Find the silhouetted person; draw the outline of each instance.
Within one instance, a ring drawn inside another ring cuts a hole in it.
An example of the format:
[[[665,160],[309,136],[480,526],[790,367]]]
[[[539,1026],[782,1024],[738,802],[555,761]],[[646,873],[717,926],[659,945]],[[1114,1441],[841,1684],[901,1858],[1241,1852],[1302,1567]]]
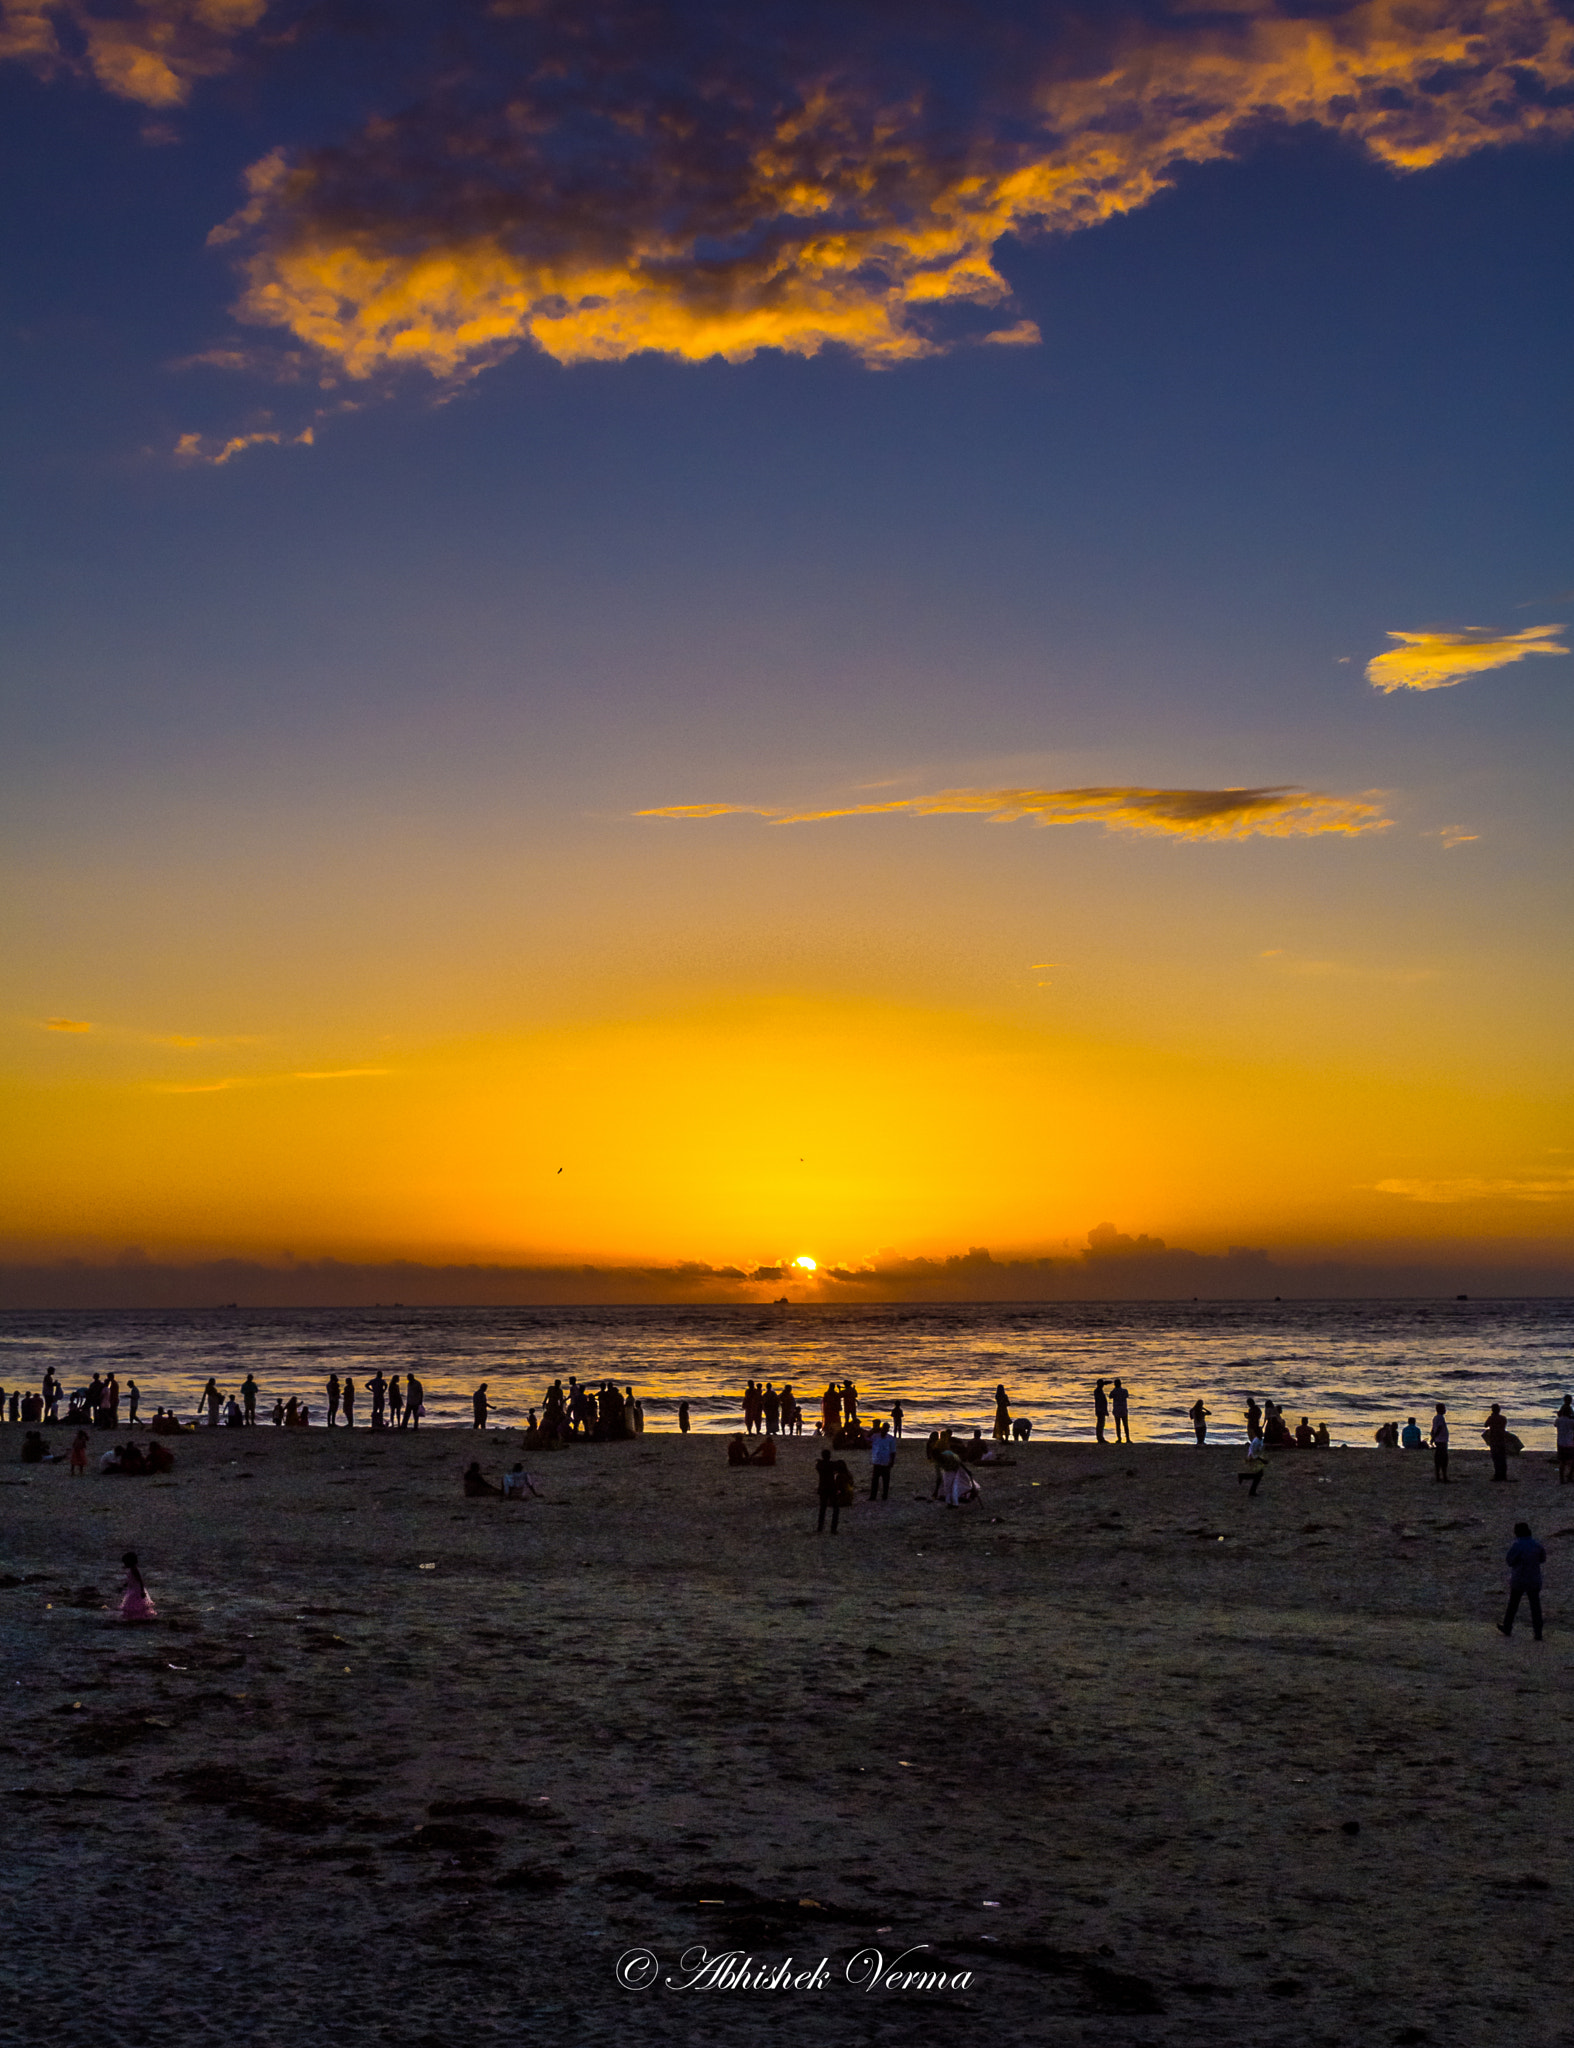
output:
[[[1009,1441],[1011,1425],[1008,1396],[1004,1384],[997,1384],[995,1391],[995,1416],[992,1434],[996,1441]]]
[[[473,1460],[463,1475],[463,1492],[467,1498],[473,1498],[500,1495],[500,1489],[488,1482],[482,1474],[477,1460]]]
[[[892,1433],[895,1438],[900,1439],[903,1434],[904,1407],[899,1399],[891,1404],[891,1419]]]
[[[678,1402],[677,1414],[679,1433],[688,1434],[691,1428],[690,1415],[690,1403],[685,1399]]]
[[[140,1400],[140,1390],[134,1378],[128,1380],[127,1387],[128,1409],[128,1423],[133,1426],[137,1423]],[[55,1410],[58,1406],[58,1393],[52,1406]],[[48,1419],[54,1419],[52,1413]],[[247,1418],[254,1421],[254,1416]]]
[[[253,1374],[249,1371],[242,1384],[241,1391],[244,1423],[249,1426],[255,1426],[258,1388]],[[133,1408],[132,1421],[135,1417]]]
[[[412,1370],[406,1377],[406,1394],[404,1416],[400,1426],[418,1429],[424,1405],[424,1385]]]
[[[1504,1619],[1496,1627],[1506,1637],[1511,1635],[1521,1600],[1528,1604],[1534,1640],[1542,1640],[1543,1626],[1540,1596],[1542,1587],[1542,1568],[1546,1561],[1546,1553],[1542,1545],[1534,1539],[1528,1522],[1517,1522],[1514,1526],[1515,1539],[1505,1555],[1510,1571],[1510,1586],[1508,1603]]]
[[[1438,1403],[1430,1426],[1429,1439],[1433,1451],[1434,1465],[1434,1482],[1448,1482],[1449,1444],[1449,1427],[1446,1417],[1446,1404]]]
[[[1559,1484],[1565,1484],[1574,1478],[1574,1397],[1565,1395],[1562,1405],[1556,1412],[1554,1419],[1556,1434],[1556,1450]]]
[[[1507,1444],[1508,1426],[1499,1404],[1494,1401],[1482,1432],[1492,1458],[1493,1468],[1492,1479],[1496,1482],[1507,1481]]]
[[[388,1391],[389,1428],[399,1428],[403,1426],[403,1408],[404,1398],[399,1375],[395,1374],[389,1380]]]
[[[371,1427],[376,1431],[384,1428],[387,1382],[380,1369],[364,1384],[372,1396]]]
[[[1105,1391],[1106,1381],[1101,1379],[1096,1382],[1094,1389],[1094,1403],[1096,1440],[1101,1443],[1106,1441],[1106,1433],[1109,1411],[1108,1397]]]
[[[831,1515],[831,1534],[839,1531],[839,1517],[845,1493],[851,1492],[851,1476],[844,1461],[833,1458],[828,1444],[822,1451],[816,1463],[818,1503],[817,1533],[824,1532],[827,1512]]]
[[[474,1392],[472,1399],[473,1405],[473,1429],[484,1430],[487,1422],[488,1404],[488,1383],[482,1383]]]
[[[780,1397],[773,1383],[768,1382],[764,1391],[763,1402],[765,1429],[768,1436],[775,1436],[778,1431],[780,1419]]]
[[[1129,1444],[1131,1440],[1128,1416],[1128,1393],[1118,1375],[1111,1388],[1111,1407],[1114,1421],[1116,1443],[1123,1441]]]
[[[1262,1434],[1262,1412],[1253,1395],[1249,1394],[1245,1413],[1249,1440],[1255,1439]]]
[[[882,1420],[875,1425],[870,1447],[871,1472],[869,1494],[870,1500],[889,1497],[890,1477],[896,1454],[896,1442],[886,1422]]]
[[[342,1404],[346,1428],[353,1428],[353,1416],[355,1397],[355,1386],[352,1376],[347,1372],[342,1381]]]
[[[327,1426],[333,1427],[338,1415],[340,1404],[340,1383],[338,1375],[334,1372],[330,1374],[326,1387],[327,1407]]]
[[[1267,1468],[1263,1442],[1260,1437],[1254,1437],[1247,1446],[1242,1466],[1237,1476],[1238,1484],[1249,1482],[1249,1497],[1255,1497]]]
[[[1200,1446],[1205,1446],[1207,1431],[1207,1418],[1210,1412],[1205,1405],[1203,1400],[1200,1396],[1188,1412],[1194,1428],[1196,1443]]]

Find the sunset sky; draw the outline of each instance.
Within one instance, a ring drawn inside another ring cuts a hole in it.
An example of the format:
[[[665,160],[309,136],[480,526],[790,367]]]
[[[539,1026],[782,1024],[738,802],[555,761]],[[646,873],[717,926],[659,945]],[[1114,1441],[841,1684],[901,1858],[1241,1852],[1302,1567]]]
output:
[[[3,811],[1,1260],[412,1260],[854,1270],[964,1252],[1073,1257],[1101,1223],[1207,1253],[1262,1246],[1277,1260],[1502,1260],[1573,1275],[1569,766],[1573,665],[1574,8],[1554,0],[1136,0],[1134,5],[572,5],[546,0],[312,7],[295,0],[0,0],[0,152],[4,152]]]

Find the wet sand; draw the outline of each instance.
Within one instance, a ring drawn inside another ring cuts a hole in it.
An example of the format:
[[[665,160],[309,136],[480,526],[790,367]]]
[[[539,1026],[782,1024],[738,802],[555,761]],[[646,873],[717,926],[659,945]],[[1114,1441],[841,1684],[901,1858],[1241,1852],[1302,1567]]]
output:
[[[969,1510],[932,1505],[921,1443],[904,1445],[888,1502],[846,1510],[837,1537],[815,1535],[811,1440],[786,1445],[776,1470],[729,1471],[717,1439],[660,1437],[526,1457],[545,1501],[463,1500],[458,1473],[477,1449],[493,1477],[520,1454],[508,1432],[383,1436],[262,1429],[182,1437],[171,1481],[102,1479],[16,1464],[21,1429],[2,1430],[6,1958],[14,1985],[0,2037],[69,2042],[450,2046],[463,2041],[933,2043],[1574,2043],[1562,1928],[1568,1912],[1574,1497],[1541,1456],[1494,1486],[1484,1454],[1455,1453],[1455,1484],[1435,1486],[1425,1454],[1283,1453],[1253,1502],[1236,1483],[1237,1450],[1030,1445]],[[649,1949],[667,1977],[698,1944],[823,1975],[803,1989],[621,1988],[617,1958]],[[1547,1641],[1501,1640],[1502,1554],[1522,1517],[1548,1545]],[[872,1946],[889,1962],[924,1943],[901,1967],[970,1974],[963,1989],[858,1988],[846,1961]],[[139,1630],[110,1613],[123,1548],[137,1548],[162,1619]]]

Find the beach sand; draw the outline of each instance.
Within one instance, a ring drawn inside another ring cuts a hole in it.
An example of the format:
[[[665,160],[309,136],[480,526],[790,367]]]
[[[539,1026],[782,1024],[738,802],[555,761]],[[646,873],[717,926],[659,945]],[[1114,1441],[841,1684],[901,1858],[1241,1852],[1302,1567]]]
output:
[[[932,1505],[921,1442],[904,1444],[888,1504],[858,1502],[835,1537],[815,1535],[811,1439],[785,1445],[775,1470],[729,1470],[720,1439],[660,1437],[525,1456],[544,1501],[463,1500],[461,1465],[478,1451],[493,1478],[520,1453],[511,1434],[284,1431],[185,1435],[171,1481],[108,1479],[16,1464],[21,1429],[4,1429],[4,1632],[5,2039],[112,2044],[643,2042],[1458,2043],[1574,2043],[1562,1948],[1570,1879],[1573,1499],[1544,1458],[1514,1460],[1510,1485],[1491,1485],[1485,1455],[1458,1452],[1445,1490],[1424,1454],[1282,1453],[1248,1501],[1234,1449],[1030,1445],[963,1511]],[[668,1976],[697,1945],[823,1974],[803,1989],[622,1988],[617,1958],[648,1949]],[[1529,1519],[1549,1548],[1547,1641],[1495,1634],[1514,1519]],[[866,1990],[845,1981],[848,1958],[872,1946],[889,1962],[924,1943],[900,1968],[969,1973],[962,1988]],[[123,1549],[138,1550],[161,1621],[135,1629],[114,1615]]]

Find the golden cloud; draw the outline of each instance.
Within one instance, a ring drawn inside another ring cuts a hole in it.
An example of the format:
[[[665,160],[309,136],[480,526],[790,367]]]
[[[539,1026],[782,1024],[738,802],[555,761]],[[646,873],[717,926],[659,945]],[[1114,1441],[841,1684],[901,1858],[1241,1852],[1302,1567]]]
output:
[[[1453,686],[1477,673],[1508,665],[1533,655],[1567,655],[1569,647],[1555,643],[1554,637],[1568,628],[1555,624],[1529,628],[1511,635],[1494,635],[1484,629],[1392,631],[1386,636],[1397,645],[1370,660],[1366,668],[1367,679],[1378,689],[1388,694],[1403,689],[1426,691]]]
[[[1059,14],[1005,4],[981,14],[936,0],[921,36],[894,40],[880,11],[853,7],[782,32],[778,45],[738,36],[718,9],[574,9],[555,0],[502,1],[461,21],[500,42],[395,116],[377,116],[342,146],[266,156],[250,171],[248,203],[215,237],[237,245],[245,271],[242,317],[287,330],[333,373],[361,379],[411,365],[452,380],[529,344],[564,363],[625,358],[641,351],[741,361],[766,348],[808,356],[837,343],[872,365],[899,362],[949,345],[945,317],[1009,312],[996,253],[1004,237],[1074,232],[1144,206],[1185,168],[1241,154],[1266,126],[1311,125],[1336,134],[1397,171],[1420,171],[1491,145],[1574,134],[1574,26],[1556,0],[1333,0],[1299,11],[1291,0],[1233,0],[1205,9],[1186,1]],[[961,97],[946,61],[963,48],[979,83]],[[1012,345],[1036,339],[1030,324],[1004,317],[991,339]]]
[[[1451,1179],[1388,1179],[1375,1184],[1375,1190],[1423,1204],[1442,1205],[1496,1199],[1544,1203],[1574,1197],[1574,1175],[1560,1175],[1541,1179],[1466,1177]]]
[[[1338,834],[1353,836],[1386,829],[1391,825],[1371,791],[1362,797],[1342,797],[1282,786],[1205,790],[1104,787],[1059,790],[958,788],[906,799],[803,811],[719,803],[663,806],[639,811],[636,816],[690,821],[749,814],[781,826],[867,816],[976,815],[1000,824],[1027,818],[1041,826],[1099,822],[1109,830],[1213,840]]]
[[[176,460],[184,462],[201,462],[216,466],[223,466],[240,454],[257,447],[270,445],[311,446],[315,440],[315,429],[309,426],[302,431],[288,436],[278,430],[255,431],[223,439],[205,437],[195,432],[181,434],[173,451]]]
[[[292,1083],[352,1080],[387,1077],[395,1070],[384,1067],[364,1067],[333,1070],[308,1070],[285,1073],[228,1077],[202,1082],[151,1083],[152,1093],[187,1095],[227,1092],[238,1089],[287,1085]]]
[[[44,1021],[43,1028],[51,1032],[74,1034],[90,1033],[94,1027],[91,1022],[63,1017],[54,1017]]]
[[[235,40],[259,23],[269,0],[132,0],[121,6],[94,6],[87,0],[0,0],[0,59],[21,60],[46,73],[64,69],[84,72],[113,95],[161,111],[185,104],[195,83],[230,68]]]

